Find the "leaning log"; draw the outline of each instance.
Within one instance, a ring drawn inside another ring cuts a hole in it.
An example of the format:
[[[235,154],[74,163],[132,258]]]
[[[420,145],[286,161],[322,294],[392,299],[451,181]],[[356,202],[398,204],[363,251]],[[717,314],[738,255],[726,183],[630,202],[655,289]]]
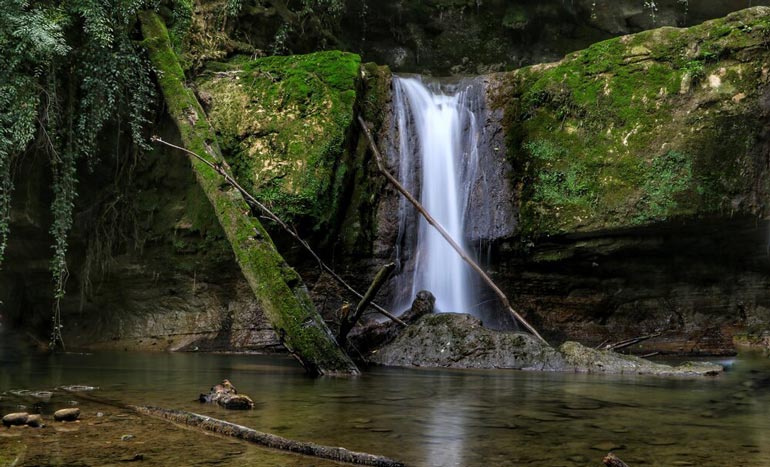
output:
[[[373,301],[376,295],[395,269],[395,263],[389,263],[382,267],[375,277],[367,291],[357,306],[352,317],[345,316],[343,315],[338,337],[338,342],[344,346],[349,332],[360,319],[368,305]]]
[[[179,424],[239,439],[266,447],[314,457],[360,465],[383,467],[402,467],[406,464],[399,461],[385,457],[359,452],[351,451],[341,447],[330,447],[308,442],[293,440],[262,432],[237,424],[190,412],[145,406],[131,406],[132,409],[142,414],[170,421]]]
[[[289,351],[296,356],[307,371],[313,375],[336,374],[359,374],[357,367],[337,343],[331,332],[318,313],[299,275],[287,265],[258,219],[250,214],[250,209],[240,192],[222,183],[217,171],[196,158],[190,157],[197,182],[208,198],[235,254],[236,259],[263,312]],[[172,48],[165,23],[157,13],[145,10],[139,15],[144,39],[143,44],[149,52],[151,62],[157,71],[157,79],[170,115],[177,126],[184,146],[227,173],[231,172],[218,147],[215,134],[193,92],[185,86],[184,73]]]

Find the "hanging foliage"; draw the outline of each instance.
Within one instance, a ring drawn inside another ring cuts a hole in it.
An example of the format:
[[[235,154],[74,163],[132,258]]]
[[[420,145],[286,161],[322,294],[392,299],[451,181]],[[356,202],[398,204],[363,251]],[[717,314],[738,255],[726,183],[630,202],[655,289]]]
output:
[[[48,159],[52,174],[52,222],[50,228],[53,252],[51,266],[55,300],[51,346],[62,345],[58,301],[64,296],[67,274],[66,254],[77,190],[77,171],[93,169],[100,162],[106,141],[120,141],[124,125],[108,125],[112,122],[127,122],[129,140],[140,147],[146,146],[143,131],[154,100],[154,87],[150,75],[150,67],[143,50],[137,42],[136,15],[139,10],[156,7],[155,2],[144,0],[90,0],[56,1],[0,0],[3,12],[0,18],[0,66],[4,71],[0,77],[0,265],[8,236],[14,162],[35,140]],[[108,127],[117,129],[116,134],[104,135]],[[119,151],[106,151],[113,155]]]

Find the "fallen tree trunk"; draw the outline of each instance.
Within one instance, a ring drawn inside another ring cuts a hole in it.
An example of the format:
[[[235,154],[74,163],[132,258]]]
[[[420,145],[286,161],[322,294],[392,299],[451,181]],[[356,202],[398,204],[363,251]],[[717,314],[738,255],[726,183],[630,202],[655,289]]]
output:
[[[330,274],[330,276],[349,291],[363,301],[364,296],[355,290],[326,264],[321,259],[304,239],[301,238],[296,231],[283,222],[280,218],[246,190],[230,175],[221,167],[203,158],[197,154],[186,149],[163,140],[157,137],[153,137],[153,141],[179,150],[197,159],[211,168],[221,175],[225,181],[239,191],[247,202],[264,213],[268,219],[276,223],[302,246],[317,262],[320,268]],[[370,300],[367,305],[371,306],[377,311],[402,327],[406,327],[406,323],[379,305]]]
[[[435,228],[450,245],[473,270],[478,273],[482,279],[494,292],[502,303],[513,317],[535,336],[541,341],[547,345],[545,339],[517,312],[512,307],[507,297],[492,280],[486,273],[464,250],[451,236],[440,223],[435,220],[430,213],[428,213],[418,200],[407,190],[399,182],[387,169],[384,165],[381,155],[365,121],[360,115],[358,119],[363,131],[369,142],[370,147],[374,155],[378,169],[397,190],[415,207],[431,226]]]
[[[332,334],[316,310],[300,277],[281,257],[265,229],[255,217],[251,216],[249,207],[240,192],[222,183],[216,170],[194,157],[190,158],[197,182],[208,198],[231,246],[242,272],[270,323],[291,353],[297,357],[308,373],[315,375],[334,374],[359,374],[357,367],[337,343]],[[230,171],[217,146],[215,134],[193,92],[185,86],[185,77],[171,44],[165,23],[157,13],[145,10],[139,14],[144,39],[143,45],[147,48],[151,62],[158,72],[157,79],[170,115],[178,128],[184,146],[205,160],[209,160],[226,173]]]
[[[352,464],[382,467],[404,467],[404,463],[385,457],[359,452],[351,451],[341,447],[330,447],[308,442],[302,442],[255,430],[244,426],[189,412],[144,406],[129,406],[134,410],[142,414],[159,418],[183,425],[237,438],[248,442],[275,449]]]

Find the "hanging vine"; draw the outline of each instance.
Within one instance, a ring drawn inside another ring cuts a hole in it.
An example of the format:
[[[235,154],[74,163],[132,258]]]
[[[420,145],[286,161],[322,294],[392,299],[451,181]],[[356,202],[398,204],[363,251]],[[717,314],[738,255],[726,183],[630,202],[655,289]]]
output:
[[[3,0],[4,13],[0,18],[0,66],[4,71],[0,80],[0,210],[0,265],[8,237],[14,161],[36,139],[49,160],[52,174],[52,221],[49,231],[53,238],[51,268],[54,301],[52,314],[51,347],[63,346],[60,301],[65,296],[68,273],[67,258],[68,237],[73,223],[73,210],[76,202],[79,170],[91,170],[101,162],[102,153],[120,154],[109,150],[107,141],[121,141],[121,124],[116,133],[104,138],[108,123],[121,119],[127,121],[129,139],[140,148],[146,147],[143,131],[154,100],[154,87],[150,77],[150,67],[143,50],[134,40],[136,13],[141,9],[154,7],[157,2],[146,0],[74,0],[70,2],[51,0],[31,3],[27,0]],[[191,11],[189,2],[177,0],[176,4],[185,4],[187,13]]]

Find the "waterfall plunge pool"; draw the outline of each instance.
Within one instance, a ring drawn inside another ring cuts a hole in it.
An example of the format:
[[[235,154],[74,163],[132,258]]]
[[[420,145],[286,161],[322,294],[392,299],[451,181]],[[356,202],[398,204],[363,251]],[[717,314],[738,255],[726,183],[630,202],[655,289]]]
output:
[[[389,456],[413,466],[597,466],[610,449],[630,465],[770,466],[770,359],[739,357],[725,374],[714,378],[690,379],[525,372],[497,370],[465,371],[369,368],[362,377],[310,379],[289,357],[184,353],[108,353],[43,355],[15,350],[0,344],[0,407],[3,413],[21,410],[41,411],[48,420],[47,428],[0,428],[0,464],[21,460],[17,465],[116,465],[141,453],[143,465],[219,465],[332,466],[336,463],[268,450],[236,441],[191,431],[106,406],[98,406],[73,394],[57,394],[48,402],[15,395],[14,390],[49,390],[61,385],[89,385],[99,387],[90,394],[127,403],[193,411],[290,438]],[[246,412],[230,411],[196,402],[197,395],[226,377],[256,401],[256,409]],[[53,410],[76,404],[82,409],[81,423],[57,424],[50,419]]]

